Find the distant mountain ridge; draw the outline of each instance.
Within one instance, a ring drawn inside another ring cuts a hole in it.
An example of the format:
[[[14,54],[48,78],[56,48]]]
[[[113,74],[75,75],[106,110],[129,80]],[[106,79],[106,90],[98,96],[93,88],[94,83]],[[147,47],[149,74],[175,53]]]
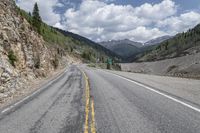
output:
[[[144,46],[143,45],[142,43],[132,41],[128,39],[123,39],[125,40],[115,40],[104,42],[102,42],[99,44],[106,48],[110,50],[121,57],[123,60],[127,60],[128,58],[133,56],[141,52],[140,48]]]
[[[166,40],[171,38],[171,36],[161,36],[163,37],[159,37],[146,42],[146,43],[143,44],[143,43],[132,41],[128,39],[120,40],[115,40],[100,42],[99,44],[108,49],[114,53],[119,56],[124,60],[122,61],[128,62],[133,61],[136,56],[143,53],[144,52],[148,51],[154,48],[154,46]]]
[[[144,47],[145,46],[155,45],[160,43],[173,37],[171,36],[166,35],[166,36],[157,37],[157,38],[150,40],[144,43]]]
[[[59,32],[68,37],[69,37],[73,38],[71,39],[75,41],[78,40],[79,42],[80,43],[84,45],[86,45],[93,48],[94,49],[102,54],[105,54],[110,57],[117,60],[121,58],[121,57],[112,51],[104,47],[97,43],[92,41],[92,40],[89,39],[74,33],[60,29],[56,28],[53,29],[55,29]]]
[[[107,47],[111,47],[115,45],[126,44],[128,44],[138,47],[138,48],[143,46],[142,43],[129,40],[130,39],[126,39],[122,40],[114,40],[108,41],[100,42],[101,45]]]

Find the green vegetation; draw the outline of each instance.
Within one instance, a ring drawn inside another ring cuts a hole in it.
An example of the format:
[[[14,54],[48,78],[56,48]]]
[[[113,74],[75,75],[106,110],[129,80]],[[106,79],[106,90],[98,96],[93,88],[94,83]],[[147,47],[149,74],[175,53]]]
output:
[[[147,52],[140,57],[142,58],[139,58],[139,61],[149,61],[160,60],[165,59],[178,57],[183,56],[189,54],[187,50],[194,47],[199,46],[200,46],[200,24],[198,25],[192,29],[191,29],[184,33],[178,34],[174,37],[168,40],[161,43],[157,46],[152,49],[148,52]]]
[[[107,58],[110,57],[114,60],[117,61],[119,61],[120,57],[118,56],[113,52],[105,48],[99,44],[96,43],[88,39],[73,33],[59,29],[55,28],[58,31],[67,37],[71,39],[70,41],[71,45],[70,47],[74,49],[72,50],[75,52],[81,53],[80,55],[85,58],[85,57],[89,59],[93,62],[106,62]],[[88,58],[88,54],[87,56],[86,53],[83,52],[89,52],[89,53],[91,57]]]
[[[30,14],[32,13],[28,13],[18,7],[16,7],[18,14],[20,15],[28,21],[31,25],[33,30],[40,34],[47,43],[49,45],[55,47],[60,47],[71,54],[78,55],[86,60],[93,62],[99,61],[100,62],[104,62],[107,60],[108,56],[113,57],[113,59],[118,60],[118,57],[110,51],[95,43],[88,39],[75,34],[52,27],[44,23],[41,18],[39,13],[39,9],[37,3],[36,3],[34,7],[32,15]],[[39,67],[37,61],[35,65],[36,68]],[[55,59],[54,65],[55,63],[55,68],[56,66],[57,62]]]
[[[86,59],[87,60],[91,60],[92,57],[92,53],[89,51],[84,51],[82,54],[82,58]]]
[[[94,67],[95,68],[97,66],[93,63],[86,65],[89,67]]]
[[[71,38],[67,37],[66,37],[61,33],[56,30],[52,27],[48,25],[43,22],[42,21],[42,20],[39,14],[39,9],[37,4],[36,3],[33,10],[33,14],[31,16],[31,13],[28,13],[18,7],[16,7],[18,14],[25,18],[28,22],[32,25],[33,29],[41,35],[42,35],[43,39],[47,42],[51,44],[57,44],[65,48],[67,48],[66,44],[71,41]]]
[[[10,62],[13,67],[15,67],[15,63],[17,60],[17,58],[12,50],[11,49],[8,53],[9,62]]]
[[[41,31],[41,28],[42,20],[39,14],[39,9],[37,3],[35,3],[32,14],[32,24],[38,33],[42,32]]]
[[[87,50],[89,49],[85,49],[81,55],[82,58],[87,60],[91,62],[96,62],[97,56],[95,53],[96,52],[91,49]]]

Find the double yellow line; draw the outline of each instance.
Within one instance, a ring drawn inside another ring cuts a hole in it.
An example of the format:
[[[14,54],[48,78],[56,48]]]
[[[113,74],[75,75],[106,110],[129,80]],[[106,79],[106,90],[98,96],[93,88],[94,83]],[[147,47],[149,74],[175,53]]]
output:
[[[89,120],[90,106],[91,108],[91,120],[90,125],[91,131],[90,129],[91,133],[96,133],[95,122],[95,118],[94,103],[94,99],[90,99],[90,90],[89,81],[87,75],[86,76],[85,72],[82,71],[83,74],[85,78],[85,93],[86,99],[85,114],[85,122],[84,129],[84,133],[89,133]]]

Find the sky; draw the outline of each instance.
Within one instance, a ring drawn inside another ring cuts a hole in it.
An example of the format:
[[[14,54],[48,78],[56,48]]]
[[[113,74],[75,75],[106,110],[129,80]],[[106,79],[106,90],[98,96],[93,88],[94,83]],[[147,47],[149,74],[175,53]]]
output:
[[[32,11],[34,3],[37,2],[39,6],[41,16],[44,22],[52,26],[56,27],[79,34],[92,40],[98,42],[112,40],[116,40],[129,39],[133,41],[144,42],[161,36],[168,35],[172,36],[178,33],[187,31],[189,29],[200,23],[200,0],[17,0],[16,2],[18,6],[28,12]]]

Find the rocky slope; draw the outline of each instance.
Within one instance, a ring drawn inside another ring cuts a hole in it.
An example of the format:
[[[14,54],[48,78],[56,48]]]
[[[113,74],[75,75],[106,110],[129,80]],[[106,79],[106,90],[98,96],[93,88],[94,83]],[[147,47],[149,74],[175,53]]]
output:
[[[16,6],[13,0],[1,0],[0,3],[0,102],[7,97],[12,96],[16,91],[16,90],[25,88],[30,81],[33,82],[35,79],[45,77],[56,69],[60,67],[65,62],[67,57],[63,49],[57,45],[53,45],[47,44],[39,34],[35,32],[31,26],[17,11]]]

